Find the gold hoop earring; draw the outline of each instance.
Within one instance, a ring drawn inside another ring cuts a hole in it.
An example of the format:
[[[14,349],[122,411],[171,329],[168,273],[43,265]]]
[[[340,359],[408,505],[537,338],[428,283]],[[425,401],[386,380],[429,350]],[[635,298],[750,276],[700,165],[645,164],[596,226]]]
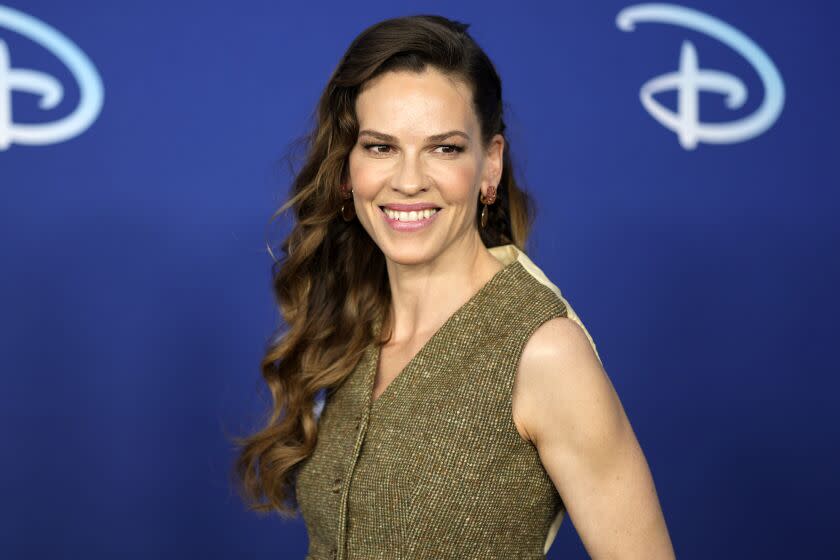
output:
[[[480,224],[481,228],[485,228],[488,220],[488,213],[487,208],[489,203],[491,205],[495,202],[496,192],[496,186],[491,185],[488,189],[488,196],[481,195],[480,198],[481,201],[484,205],[480,217]]]

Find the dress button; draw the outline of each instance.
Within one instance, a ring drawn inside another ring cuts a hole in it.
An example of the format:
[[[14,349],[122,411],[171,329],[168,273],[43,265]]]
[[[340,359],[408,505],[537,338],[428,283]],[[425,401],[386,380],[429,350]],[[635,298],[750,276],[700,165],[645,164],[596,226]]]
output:
[[[341,485],[342,479],[340,478],[336,478],[334,482],[333,490],[332,488],[333,493],[340,493],[341,489]]]

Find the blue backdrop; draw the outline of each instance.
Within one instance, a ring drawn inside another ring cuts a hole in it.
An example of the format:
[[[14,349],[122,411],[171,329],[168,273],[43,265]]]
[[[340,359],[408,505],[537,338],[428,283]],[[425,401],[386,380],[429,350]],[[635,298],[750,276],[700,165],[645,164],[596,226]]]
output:
[[[271,214],[286,198],[290,175],[280,156],[307,129],[315,102],[345,48],[363,28],[386,17],[433,12],[467,22],[503,76],[513,154],[539,208],[529,255],[561,289],[590,331],[649,461],[678,558],[784,558],[837,555],[838,447],[838,299],[838,86],[836,28],[840,10],[835,2],[700,1],[683,3],[701,14],[663,6],[620,13],[633,2],[284,3],[263,1],[201,3],[28,0],[0,5],[0,202],[2,330],[0,558],[303,558],[307,545],[304,525],[246,512],[227,480],[234,453],[227,436],[247,432],[268,404],[257,366],[266,342],[280,321],[271,295],[266,235],[278,241],[288,225],[266,227]],[[559,559],[587,557],[567,517],[548,556]]]

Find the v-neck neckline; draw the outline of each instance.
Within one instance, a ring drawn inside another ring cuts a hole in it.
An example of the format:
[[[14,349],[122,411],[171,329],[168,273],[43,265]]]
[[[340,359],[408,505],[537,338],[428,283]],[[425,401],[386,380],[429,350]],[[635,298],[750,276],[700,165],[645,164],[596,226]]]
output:
[[[383,406],[389,400],[393,400],[395,392],[399,392],[400,384],[406,383],[405,378],[411,374],[419,360],[427,354],[445,332],[451,327],[455,320],[473,306],[480,296],[499,283],[520,261],[514,260],[506,264],[487,281],[464,303],[452,313],[388,384],[382,393],[374,399],[373,394],[374,385],[381,355],[381,346],[378,342],[384,320],[383,316],[378,318],[374,331],[374,339],[368,364],[365,387],[368,408],[371,412]]]

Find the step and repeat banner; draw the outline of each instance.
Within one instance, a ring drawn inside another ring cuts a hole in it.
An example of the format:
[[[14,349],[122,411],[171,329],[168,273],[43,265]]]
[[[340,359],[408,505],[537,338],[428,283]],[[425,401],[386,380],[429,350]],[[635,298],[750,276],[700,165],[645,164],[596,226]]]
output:
[[[258,369],[263,348],[280,322],[271,291],[269,250],[288,229],[288,222],[269,220],[286,198],[293,172],[284,156],[310,128],[315,104],[340,57],[356,35],[376,21],[402,15],[436,13],[463,22],[495,63],[503,81],[509,136],[522,184],[534,197],[538,215],[527,253],[561,290],[590,331],[646,455],[679,559],[826,557],[836,555],[840,422],[837,356],[840,272],[840,211],[837,2],[696,1],[676,4],[619,2],[289,3],[263,1],[193,3],[30,0],[0,3],[0,202],[1,264],[0,491],[0,559],[304,558],[308,539],[302,521],[255,515],[244,508],[229,480],[235,452],[229,438],[249,432],[269,404]],[[571,519],[565,520],[547,558],[587,558]]]

